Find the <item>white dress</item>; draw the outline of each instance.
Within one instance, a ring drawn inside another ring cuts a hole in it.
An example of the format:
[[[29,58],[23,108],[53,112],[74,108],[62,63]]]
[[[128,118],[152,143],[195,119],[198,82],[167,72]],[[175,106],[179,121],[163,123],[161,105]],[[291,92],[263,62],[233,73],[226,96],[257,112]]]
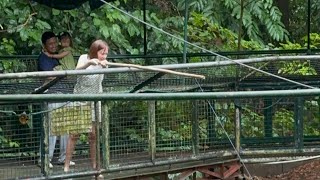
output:
[[[94,102],[90,101],[82,101],[80,102],[70,102],[64,107],[52,111],[53,121],[52,125],[54,130],[53,129],[53,134],[59,135],[62,134],[77,134],[90,132],[92,127],[92,121],[96,120],[95,113],[96,111],[99,122],[101,122],[101,101],[98,101],[95,112]],[[78,76],[76,84],[74,88],[74,94],[93,94],[102,93],[103,91],[102,87],[102,83],[104,76],[103,74],[95,74],[93,75],[80,75]],[[87,55],[81,55],[78,61],[78,64],[86,64],[89,60]],[[103,67],[99,65],[92,65],[87,68],[89,70],[98,69],[102,69]]]
[[[94,75],[81,75],[77,78],[77,82],[74,88],[74,94],[98,94],[103,92],[102,82],[104,77],[104,74],[96,74]],[[81,55],[78,61],[78,64],[85,64],[89,61],[88,56],[86,53],[85,55]],[[101,101],[98,101],[97,109],[99,122],[101,122]],[[87,69],[88,70],[100,69],[104,68],[100,65],[92,65],[85,69]],[[90,102],[92,109],[92,121],[95,121],[96,117],[95,119],[94,103]]]

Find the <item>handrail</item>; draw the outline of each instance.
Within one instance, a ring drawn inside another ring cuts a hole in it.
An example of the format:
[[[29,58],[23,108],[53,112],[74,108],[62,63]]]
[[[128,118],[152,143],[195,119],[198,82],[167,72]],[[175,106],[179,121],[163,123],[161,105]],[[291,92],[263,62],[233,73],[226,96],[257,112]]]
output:
[[[139,94],[125,93],[109,94],[111,93],[99,94],[24,94],[4,95],[0,95],[0,101],[86,101],[109,100],[114,100],[127,101],[132,100],[136,101],[145,100],[181,100],[204,99],[224,99],[247,98],[275,97],[287,97],[310,96],[320,96],[320,89],[297,89],[295,90],[282,90],[260,91],[245,91],[223,92],[204,92],[182,93],[141,93]]]
[[[275,56],[256,58],[240,59],[231,61],[225,60],[227,61],[205,62],[196,63],[174,64],[162,65],[148,66],[150,67],[154,67],[166,69],[181,69],[202,68],[206,68],[216,66],[225,66],[239,64],[239,63],[243,64],[263,62],[269,61],[302,60],[320,60],[320,55],[308,55],[310,56],[304,55],[306,56]],[[30,72],[12,73],[0,74],[0,79],[5,79],[20,78],[18,79],[33,77],[48,77],[57,76],[80,75],[99,74],[118,73],[122,72],[145,71],[140,69],[134,68],[106,68],[108,69],[90,70],[76,70],[54,71],[46,71]]]

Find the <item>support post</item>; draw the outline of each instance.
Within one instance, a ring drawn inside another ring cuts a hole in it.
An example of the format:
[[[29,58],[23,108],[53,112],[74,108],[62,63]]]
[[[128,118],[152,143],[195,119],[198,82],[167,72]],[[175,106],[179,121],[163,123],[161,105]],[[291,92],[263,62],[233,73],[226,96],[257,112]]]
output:
[[[42,126],[41,134],[40,152],[41,168],[41,172],[46,178],[49,174],[49,158],[49,133],[50,129],[49,124],[49,112],[43,114]],[[46,103],[44,103],[44,109],[47,110],[48,108],[48,104]]]
[[[96,120],[95,127],[93,127],[96,131],[96,167],[98,171],[101,170],[101,157],[100,152],[101,154],[100,141],[100,120],[102,119],[100,109],[101,101],[99,104],[99,101],[95,101],[94,103],[95,119]]]
[[[241,131],[240,133],[241,129],[241,120],[240,101],[237,99],[236,98],[234,105],[235,103],[235,146],[237,151],[240,152],[240,147],[241,143],[240,139]]]
[[[109,109],[108,105],[106,101],[104,101],[102,107],[103,112],[102,125],[102,133],[103,149],[102,153],[103,157],[102,159],[103,163],[103,168],[105,169],[109,169],[110,163],[110,131],[109,126],[110,128],[110,122]]]
[[[149,125],[148,123],[149,129],[149,154],[152,162],[154,162],[156,157],[156,130],[155,113],[155,101],[148,101],[148,119]]]

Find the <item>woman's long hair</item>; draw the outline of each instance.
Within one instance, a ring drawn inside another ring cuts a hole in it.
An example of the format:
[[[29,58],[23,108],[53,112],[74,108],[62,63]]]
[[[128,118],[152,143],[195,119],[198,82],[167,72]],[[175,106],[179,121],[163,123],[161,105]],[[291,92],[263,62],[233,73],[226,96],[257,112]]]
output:
[[[102,49],[108,48],[108,44],[105,41],[101,40],[95,40],[91,45],[89,51],[89,53],[88,54],[90,59],[97,58],[98,58],[97,55],[98,51],[100,51]]]

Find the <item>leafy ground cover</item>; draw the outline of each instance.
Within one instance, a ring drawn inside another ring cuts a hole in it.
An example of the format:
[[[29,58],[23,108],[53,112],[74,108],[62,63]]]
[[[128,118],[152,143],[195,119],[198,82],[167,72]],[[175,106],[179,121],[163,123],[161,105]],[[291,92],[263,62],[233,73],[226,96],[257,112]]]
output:
[[[320,161],[319,159],[313,161],[297,167],[287,172],[282,174],[264,177],[254,177],[255,180],[316,180],[320,179]]]

